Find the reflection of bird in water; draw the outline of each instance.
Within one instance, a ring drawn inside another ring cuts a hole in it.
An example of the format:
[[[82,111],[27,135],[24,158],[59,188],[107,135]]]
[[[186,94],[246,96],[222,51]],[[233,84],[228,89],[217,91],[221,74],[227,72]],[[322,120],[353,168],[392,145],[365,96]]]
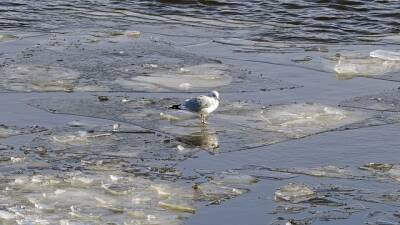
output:
[[[212,153],[216,153],[217,151],[216,150],[219,146],[218,137],[216,133],[210,133],[204,130],[203,131],[192,133],[188,135],[184,135],[176,138],[178,141],[191,145],[200,147],[209,151]]]
[[[193,98],[187,99],[184,104],[184,108],[189,111],[195,113],[199,114],[201,121],[202,124],[206,124],[208,115],[217,109],[219,105],[220,100],[219,99],[219,93],[216,91],[212,91],[207,95],[203,95]]]

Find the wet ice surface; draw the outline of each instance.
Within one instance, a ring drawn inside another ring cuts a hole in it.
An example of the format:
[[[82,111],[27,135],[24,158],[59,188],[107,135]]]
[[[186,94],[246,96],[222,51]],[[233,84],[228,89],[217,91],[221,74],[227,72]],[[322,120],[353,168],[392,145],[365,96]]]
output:
[[[364,165],[360,165],[358,168],[346,167],[342,167],[342,168],[331,165],[324,166],[311,168],[263,168],[266,170],[270,171],[287,173],[292,174],[297,174],[313,176],[318,177],[325,177],[345,179],[368,180],[372,180],[384,182],[393,182],[400,181],[400,174],[399,165],[388,164],[384,163],[376,163],[372,162]]]
[[[316,198],[315,193],[315,192],[305,185],[292,183],[288,183],[290,184],[285,185],[275,192],[275,198],[277,201],[282,200],[294,203],[298,203],[310,200]]]
[[[277,206],[272,213],[278,217],[269,224],[308,224],[335,221],[337,222],[348,219],[355,214],[365,211],[366,207],[358,203],[345,202],[351,200],[352,196],[357,194],[363,191],[349,187],[345,187],[334,185],[321,185],[313,187],[309,187],[303,184],[290,183],[283,186],[275,192],[275,195],[278,199]],[[282,202],[283,200],[279,199],[278,196],[282,196],[291,200],[290,203]]]
[[[237,169],[237,171],[258,171],[259,176],[262,173],[266,175],[263,179],[271,179],[272,176],[279,185],[272,185],[276,190],[272,192],[272,196],[263,201],[273,201],[268,214],[274,217],[268,224],[301,224],[324,224],[329,221],[337,223],[347,223],[346,221],[356,217],[356,221],[364,221],[368,224],[380,224],[384,221],[394,224],[398,223],[397,209],[395,210],[398,205],[399,195],[397,186],[399,181],[390,176],[397,170],[397,165],[378,163],[369,163],[358,167],[338,168],[334,166],[325,166],[317,168],[301,168],[281,169],[269,168],[261,166],[250,165]],[[365,181],[370,183],[370,186],[365,186]],[[314,179],[309,179],[303,175],[312,177]],[[296,175],[290,177],[288,174]]]
[[[197,117],[182,111],[168,109],[184,100],[179,98],[150,99],[146,98],[121,97],[109,95],[107,101],[100,101],[97,96],[85,98],[70,98],[38,99],[30,101],[31,105],[56,113],[65,113],[105,118],[136,124],[161,133],[170,135],[170,139],[177,142],[168,155],[172,161],[185,159],[190,157],[201,149],[205,149],[212,154],[229,152],[251,148],[309,136],[328,131],[336,131],[388,124],[397,122],[396,116],[389,114],[359,110],[348,110],[344,108],[328,106],[315,103],[273,105],[265,107],[251,103],[237,102],[226,102],[212,115],[207,129],[199,127]],[[192,187],[200,193],[201,198],[211,205],[221,204],[222,200],[232,198],[249,192],[252,184],[259,180],[265,180],[283,181],[305,175],[321,178],[325,177],[338,179],[375,181],[380,182],[397,182],[398,176],[397,165],[375,164],[359,165],[360,168],[342,168],[332,165],[309,168],[283,168],[251,167],[239,168],[231,174],[216,175],[213,171],[198,171],[200,175],[213,178],[209,182],[196,184]],[[283,199],[283,202],[279,201],[275,213],[287,218],[284,224],[294,218],[289,215],[300,212],[303,217],[298,220],[313,221],[331,221],[349,219],[352,214],[365,210],[364,206],[354,203],[355,199],[362,202],[385,202],[381,194],[370,191],[366,194],[359,194],[358,189],[348,189],[333,188],[320,193],[312,187],[299,185],[281,187],[277,200]],[[170,168],[174,167],[167,163],[154,162],[150,160],[146,163],[155,167]],[[170,170],[167,174],[156,174],[167,179],[175,178],[179,175]],[[349,193],[355,196],[346,200],[342,199]],[[190,209],[180,206],[177,210],[190,211]],[[160,204],[164,207],[170,208],[174,206]],[[331,195],[338,192],[339,196],[332,197]],[[139,174],[144,172],[140,170]]]
[[[0,138],[7,138],[12,136],[19,135],[34,133],[46,131],[46,128],[35,125],[27,127],[19,127],[11,126],[3,124],[0,124]]]
[[[338,49],[337,47],[333,47],[334,52],[328,53],[322,53],[318,56],[312,58],[312,62],[307,62],[303,63],[306,67],[310,68],[315,65],[326,72],[335,74],[336,79],[341,80],[349,80],[357,77],[361,77],[394,81],[399,81],[398,73],[400,70],[400,64],[396,57],[398,53],[392,51],[370,48],[361,50],[363,51]]]
[[[176,149],[178,143],[168,136],[157,134],[155,132],[143,129],[138,129],[134,127],[133,128],[114,132],[110,130],[101,130],[96,131],[96,128],[82,130],[79,128],[54,130],[51,134],[41,135],[33,140],[34,146],[40,146],[48,149],[45,156],[54,158],[57,162],[57,166],[61,168],[73,168],[79,165],[83,160],[88,162],[87,166],[97,166],[97,161],[92,161],[97,157],[102,157],[104,164],[100,162],[99,167],[107,168],[106,159],[110,161],[116,160],[109,169],[116,165],[118,169],[129,168],[134,169],[137,165],[139,174],[140,172],[152,173],[146,168],[154,166],[154,172],[163,171],[163,167],[168,173],[168,168],[172,166],[179,160],[184,159],[186,153],[189,155],[194,152],[181,153]],[[171,176],[178,175],[171,167]],[[81,161],[76,161],[76,157],[80,157]],[[64,161],[65,165],[60,163],[60,159]]]
[[[399,81],[398,73],[400,68],[398,57],[398,52],[394,51],[380,49],[376,46],[370,46],[366,45],[353,47],[330,44],[322,45],[297,43],[292,45],[283,43],[255,42],[252,43],[244,42],[240,39],[225,39],[215,41],[218,43],[229,43],[235,47],[235,51],[241,53],[250,53],[265,54],[264,58],[241,59],[228,56],[221,56],[221,58],[263,63],[271,65],[280,65],[285,67],[300,68],[312,71],[316,71],[324,73],[330,76],[334,76],[338,80],[349,80],[359,77],[395,81]],[[284,60],[278,60],[274,57],[274,53],[283,53],[289,57]]]
[[[387,221],[389,225],[398,223],[398,219],[395,211],[390,213],[374,210],[367,207],[371,203],[377,203],[389,206],[398,206],[398,190],[394,188],[387,190],[377,192],[367,187],[349,187],[334,185],[321,185],[313,187],[309,187],[303,184],[290,183],[278,189],[275,193],[275,197],[279,204],[272,213],[286,217],[286,221],[310,222],[323,221],[332,221],[348,219],[355,214],[368,212],[366,222],[368,224],[379,224],[383,221]],[[344,170],[336,169],[331,166],[319,169],[315,168],[308,170],[299,171],[299,173],[319,177],[331,177],[347,179],[374,179],[375,173],[383,174],[388,172],[381,172],[381,167],[377,170],[371,172],[370,177],[359,176],[360,173],[355,168]],[[373,163],[360,167],[360,169],[375,167],[377,163]],[[276,221],[283,220],[279,216]],[[388,182],[396,182],[396,180],[392,180]],[[271,224],[280,224],[279,222],[273,223]],[[332,172],[326,172],[327,170]]]
[[[200,125],[197,116],[186,111],[170,109],[175,105],[182,103],[185,99],[173,98],[151,99],[144,98],[140,99],[127,97],[109,96],[107,101],[100,101],[97,96],[85,98],[70,98],[34,99],[30,101],[29,105],[54,113],[69,114],[109,119],[132,123],[158,132],[170,135],[190,148],[200,147],[207,150],[211,153],[216,153],[237,151],[304,137],[330,131],[360,128],[364,127],[388,124],[397,122],[397,118],[389,114],[374,112],[354,110],[349,110],[337,107],[326,106],[315,103],[300,103],[281,105],[262,106],[254,104],[238,102],[224,102],[210,118],[210,125],[206,127]]]
[[[384,111],[395,112],[399,112],[400,108],[400,102],[399,100],[400,90],[396,89],[395,90],[391,90],[380,93],[375,94],[356,97],[353,98],[345,101],[341,102],[341,105],[351,108],[361,108],[371,110]]]
[[[72,33],[50,35],[45,43],[39,42],[20,51],[15,51],[7,53],[0,71],[1,82],[0,87],[2,91],[33,92],[41,92],[62,91],[67,92],[78,91],[120,91],[153,92],[203,92],[217,88],[223,92],[271,90],[295,88],[300,86],[278,80],[274,80],[259,74],[253,74],[249,71],[223,64],[217,60],[203,57],[177,48],[167,42],[156,40],[146,40],[137,35],[132,35],[132,31],[106,30],[102,32],[96,31],[91,32],[85,31],[85,35],[76,35]]]
[[[182,224],[184,220],[197,211],[195,205],[220,204],[225,200],[239,196],[247,192],[252,184],[256,183],[257,179],[251,176],[234,172],[214,173],[210,176],[182,177],[181,173],[174,169],[174,164],[193,153],[180,153],[176,147],[178,143],[169,137],[134,126],[126,126],[117,132],[110,131],[111,126],[92,127],[69,126],[55,128],[42,133],[17,151],[1,149],[3,155],[0,165],[3,180],[0,186],[0,198],[4,200],[0,214],[0,221],[4,224],[100,224],[104,223],[121,224]]]
[[[2,217],[3,221],[16,221],[20,224],[57,224],[54,222],[69,224],[93,224],[104,223],[125,224],[181,224],[181,220],[188,216],[188,210],[180,210],[180,207],[194,210],[192,204],[193,194],[190,187],[185,188],[175,187],[173,183],[163,182],[157,182],[143,178],[136,178],[123,174],[103,172],[99,173],[86,171],[82,172],[41,175],[21,175],[3,185],[4,193],[11,197],[15,196],[19,198],[8,202],[4,211],[10,214],[9,218]]]
[[[338,62],[338,64],[334,67],[335,73],[336,71],[338,79],[350,79],[353,77],[359,76],[374,77],[381,76],[385,74],[397,72],[400,70],[400,66],[399,62],[391,60],[384,60],[377,58],[361,58],[357,59],[357,58],[353,59],[344,57],[341,57]]]
[[[383,50],[377,50],[370,52],[370,54],[371,57],[379,58],[384,60],[388,60],[395,61],[400,60],[400,53],[398,52],[389,51]]]
[[[270,224],[398,224],[399,188],[400,173],[396,147],[398,114],[396,91],[373,95],[385,89],[396,87],[396,83],[363,78],[373,78],[397,81],[397,66],[387,54],[370,57],[370,52],[381,48],[395,51],[396,46],[378,45],[382,43],[398,43],[398,34],[362,35],[356,39],[375,42],[376,46],[351,46],[315,41],[314,35],[306,36],[307,42],[284,41],[250,32],[256,23],[222,18],[201,18],[184,15],[158,15],[129,10],[77,7],[60,5],[51,14],[60,10],[74,18],[68,23],[55,19],[31,26],[30,21],[24,21],[28,32],[37,28],[52,30],[53,34],[20,33],[14,30],[0,35],[1,92],[14,92],[0,97],[6,129],[0,129],[0,170],[2,177],[0,188],[0,222],[6,224],[86,224]],[[192,95],[178,92],[205,92],[215,88],[222,93],[223,104],[211,117],[207,128],[199,127],[197,116],[169,108]],[[277,31],[282,38],[281,30],[296,30],[299,26],[280,23],[264,23],[256,29]],[[24,123],[31,122],[39,117],[44,125],[58,125],[42,132],[31,132]],[[102,125],[92,126],[88,118],[71,116],[72,114],[113,120],[102,120]],[[334,70],[340,59],[349,74],[336,74]],[[94,95],[83,93],[13,93],[18,92],[91,92],[102,91]],[[283,199],[274,200],[276,191]],[[112,92],[148,92],[144,93],[107,93]],[[119,129],[113,129],[114,123],[120,123]],[[60,30],[58,25],[67,26],[67,30]],[[66,118],[74,118],[67,122],[60,124]],[[25,103],[45,110],[28,107]],[[68,29],[77,26],[80,30]],[[336,105],[346,99],[345,104]]]
[[[352,110],[313,103],[277,105],[265,107],[249,103],[225,103],[211,118],[207,131],[198,126],[198,119],[193,115],[167,108],[182,101],[180,98],[152,99],[145,98],[121,97],[109,95],[106,101],[100,101],[98,96],[80,98],[68,97],[64,98],[38,99],[30,101],[31,105],[56,113],[65,113],[105,118],[137,124],[165,135],[171,140],[171,150],[167,154],[169,158],[163,158],[158,153],[151,156],[147,150],[138,154],[137,158],[147,158],[143,162],[128,164],[130,168],[134,166],[141,168],[135,174],[145,174],[166,179],[179,179],[180,173],[173,170],[175,160],[182,160],[192,156],[202,148],[208,150],[211,154],[229,152],[253,146],[265,145],[307,136],[331,130],[341,130],[359,128],[396,122],[387,115],[373,112]],[[274,168],[252,167],[240,168],[236,171],[240,174],[226,174],[215,176],[213,171],[199,171],[200,176],[213,177],[210,182],[195,184],[194,189],[199,191],[201,198],[212,205],[221,203],[222,199],[227,199],[247,193],[250,185],[260,179],[265,180],[284,181],[302,175],[310,175],[316,177],[325,177],[354,180],[372,180],[382,182],[393,182],[396,178],[396,169],[390,172],[372,169],[386,167],[372,164],[359,166],[370,169],[366,172],[357,168],[347,169],[330,165],[312,168]],[[349,214],[341,201],[317,195],[313,200],[301,206],[283,205],[276,209],[284,213],[308,208],[307,204],[317,205],[319,207],[341,207],[338,212],[329,208],[324,209],[316,214],[311,208],[306,215],[309,220],[329,221],[340,219],[348,219],[353,210],[358,210],[357,206],[352,206]],[[166,205],[162,201],[161,205],[165,208],[174,208],[178,210],[191,211],[187,207]],[[363,195],[358,199],[370,198],[376,195]],[[78,138],[88,133],[74,133]],[[146,172],[146,166],[153,166],[152,170]],[[126,143],[119,139],[117,145]],[[155,157],[165,160],[150,160]],[[115,147],[121,151],[123,147]],[[293,200],[297,204],[298,200]]]
[[[397,181],[396,163],[388,162],[384,165],[357,164],[350,167],[339,166],[334,163],[319,166],[297,167],[295,162],[286,162],[285,158],[277,160],[283,165],[279,167],[252,167],[238,168],[217,159],[215,163],[221,164],[221,170],[200,171],[194,166],[188,169],[191,173],[178,169],[180,164],[191,159],[196,160],[204,148],[212,157],[226,153],[312,136],[329,131],[339,131],[397,122],[395,114],[390,113],[338,107],[333,104],[311,103],[289,103],[266,105],[245,101],[225,100],[219,109],[211,115],[208,128],[200,128],[196,116],[170,108],[191,95],[146,95],[114,94],[103,92],[95,95],[87,94],[73,94],[57,95],[53,93],[23,100],[28,104],[53,113],[63,113],[115,120],[106,126],[90,127],[85,120],[73,121],[36,136],[33,140],[17,152],[7,147],[8,158],[2,163],[1,173],[7,175],[3,195],[10,203],[1,208],[0,218],[11,223],[15,220],[28,223],[35,221],[39,224],[56,221],[60,224],[92,224],[110,222],[117,224],[196,224],[195,216],[203,216],[202,223],[228,215],[236,218],[230,211],[209,217],[201,213],[228,207],[236,201],[247,204],[247,196],[260,195],[261,207],[254,211],[267,216],[267,220],[255,220],[254,224],[282,224],[340,222],[368,221],[372,224],[380,220],[397,222],[390,208],[396,204],[396,189],[362,188],[363,184],[352,184],[360,181],[381,183],[383,187]],[[274,192],[290,183],[305,185],[316,194],[309,199],[296,203],[273,200]],[[213,62],[204,64],[176,68],[179,75],[210,73],[209,67],[215,72],[211,76],[220,76],[226,65]],[[141,71],[149,71],[159,77],[170,77],[170,69],[164,75],[158,72],[160,64],[149,61],[140,66]],[[116,121],[132,123],[142,127],[121,123],[120,130],[114,133],[112,126]],[[332,179],[337,186],[319,186],[330,182],[325,179]],[[249,159],[244,155],[237,159],[239,165]],[[252,151],[260,151],[268,157],[268,149],[257,148]],[[146,87],[156,88],[156,84],[150,79]],[[274,186],[261,189],[266,182]],[[318,180],[308,183],[309,177]],[[304,160],[299,153],[298,162]],[[238,220],[232,224],[244,224]],[[296,143],[289,148],[296,149]],[[364,218],[369,212],[371,217]],[[373,210],[382,210],[375,214]],[[47,116],[52,114],[40,112]],[[345,186],[340,184],[349,181]]]
[[[74,90],[74,86],[73,82],[79,77],[79,73],[75,71],[58,67],[51,66],[45,65],[20,65],[16,64],[5,67],[2,71],[1,84],[4,88],[15,91],[27,92],[38,91],[62,91],[69,92]]]

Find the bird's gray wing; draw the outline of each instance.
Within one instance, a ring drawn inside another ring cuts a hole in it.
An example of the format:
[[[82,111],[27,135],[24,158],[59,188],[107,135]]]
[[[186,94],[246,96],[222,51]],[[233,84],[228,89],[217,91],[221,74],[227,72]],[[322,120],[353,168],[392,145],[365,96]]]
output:
[[[188,99],[185,101],[184,105],[187,110],[194,112],[199,112],[203,109],[209,107],[211,104],[211,102],[209,101],[207,96],[199,96],[199,97]]]

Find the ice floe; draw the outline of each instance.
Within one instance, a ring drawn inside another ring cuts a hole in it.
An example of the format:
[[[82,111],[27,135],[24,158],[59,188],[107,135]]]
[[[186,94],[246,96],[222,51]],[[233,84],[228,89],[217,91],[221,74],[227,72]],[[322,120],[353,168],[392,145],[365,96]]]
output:
[[[41,92],[50,91],[67,91],[65,92],[73,91],[74,87],[74,83],[79,77],[79,73],[75,71],[66,68],[44,65],[13,65],[7,66],[1,69],[0,73],[1,81],[1,86],[5,89],[16,91],[26,92],[37,91]]]
[[[176,48],[172,45],[161,42],[136,38],[139,34],[133,31],[108,31],[94,34],[98,40],[88,43],[82,40],[87,39],[88,35],[76,36],[56,35],[47,42],[25,51],[11,53],[4,67],[0,68],[0,91],[35,92],[49,92],[53,91],[66,92],[131,91],[160,92],[201,92],[216,88],[226,92],[273,90],[279,90],[300,87],[297,85],[278,80],[274,80],[262,75],[249,74],[245,71],[230,65],[226,65],[216,60],[204,57]],[[130,40],[134,37],[135,41]]]
[[[400,53],[391,51],[383,50],[375,50],[370,52],[369,57],[361,55],[339,55],[337,63],[333,68],[336,73],[337,79],[342,80],[351,79],[355,77],[364,77],[387,80],[399,81],[399,77],[395,74],[400,71]]]
[[[352,214],[368,210],[364,205],[355,203],[353,197],[362,190],[334,185],[323,185],[311,187],[311,186],[299,183],[289,183],[279,188],[274,194],[276,207],[272,213],[278,215],[277,219],[272,224],[310,224],[316,221],[326,222],[327,221],[334,221],[342,219],[348,219]]]
[[[308,187],[304,185],[300,184],[290,183],[286,185],[285,185],[275,192],[275,199],[278,200],[280,199],[294,203],[298,203],[302,202],[307,201],[316,197],[316,196],[315,192]]]
[[[400,112],[400,90],[395,89],[380,93],[362,96],[355,97],[351,99],[347,100],[341,102],[340,105],[347,107],[354,108],[359,108],[363,109],[380,111],[395,112]]]
[[[338,64],[333,68],[337,74],[337,78],[342,80],[345,79],[350,79],[357,76],[373,77],[377,77],[388,73],[400,71],[400,63],[395,61],[390,61],[384,60],[377,58],[356,58],[340,57]]]
[[[361,112],[349,111],[340,108],[311,103],[307,103],[303,104],[296,104],[272,107],[262,110],[261,117],[265,122],[266,129],[269,129],[285,133],[292,137],[299,137],[331,130],[350,124],[359,122],[366,119],[369,116]]]
[[[7,138],[11,136],[26,134],[41,132],[46,130],[46,128],[39,126],[35,125],[33,126],[21,127],[11,126],[3,124],[0,124],[0,139],[3,138]]]
[[[139,125],[146,128],[169,134],[179,141],[191,147],[198,147],[219,152],[232,151],[277,143],[283,141],[336,130],[353,129],[374,125],[380,125],[398,122],[396,120],[380,113],[324,105],[316,103],[301,103],[278,105],[274,105],[266,107],[259,105],[234,102],[230,103],[224,102],[214,115],[210,116],[210,124],[206,129],[198,124],[197,116],[183,111],[172,109],[174,105],[180,104],[184,99],[167,98],[159,99],[135,99],[131,98],[127,101],[123,102],[124,97],[109,97],[107,102],[84,97],[80,99],[46,99],[29,101],[31,105],[56,113],[62,113],[112,119]]]
[[[377,58],[384,60],[400,60],[400,52],[396,52],[384,50],[377,50],[370,52],[370,56],[376,58]]]
[[[116,83],[127,88],[132,89],[142,88],[146,91],[169,91],[173,90],[192,91],[198,91],[215,88],[228,85],[232,82],[232,78],[229,74],[227,66],[220,64],[203,64],[201,65],[187,67],[188,72],[181,73],[183,72],[174,71],[156,72],[140,76],[133,77],[127,80],[116,79]]]
[[[18,38],[17,36],[10,34],[0,34],[0,41],[3,41],[14,40]]]
[[[170,183],[168,190],[173,198],[160,196],[150,187],[162,183],[148,179],[117,174],[98,174],[91,172],[87,174],[79,173],[64,173],[56,175],[37,176],[25,176],[17,178],[15,183],[9,182],[7,194],[16,198],[6,203],[7,210],[0,211],[0,219],[10,221],[18,221],[23,224],[51,224],[56,221],[62,224],[72,222],[78,224],[89,224],[115,222],[119,224],[130,223],[133,219],[140,224],[145,224],[157,220],[156,224],[181,224],[185,217],[184,213],[194,213],[192,199],[180,194],[184,188],[173,188],[174,184]],[[149,201],[132,203],[131,199],[137,196],[150,199]],[[120,176],[119,180],[113,180],[109,176]],[[192,188],[188,187],[186,191],[190,192]],[[107,190],[102,186],[107,186]]]
[[[395,183],[400,181],[400,164],[376,163],[367,163],[369,164],[361,165],[357,168],[351,167],[339,167],[331,165],[307,168],[263,168],[266,170],[277,172],[287,173],[291,174],[306,175],[316,177],[323,177],[334,178],[360,180],[369,180],[383,182],[393,182]]]
[[[225,200],[236,197],[249,191],[248,187],[254,183],[256,179],[248,175],[230,172],[216,173],[211,180],[203,180],[198,183],[188,184],[175,179],[171,181],[163,179],[159,176],[152,177],[145,173],[133,175],[132,172],[116,166],[113,170],[99,170],[95,167],[87,167],[82,164],[63,168],[54,166],[43,169],[23,170],[19,173],[3,172],[4,178],[0,186],[1,190],[0,199],[5,200],[0,211],[0,221],[6,224],[52,224],[56,222],[60,224],[96,224],[103,223],[130,224],[183,224],[184,220],[194,213],[199,203],[206,202],[210,204],[218,204]],[[66,165],[66,161],[75,160],[72,158],[56,157],[51,154],[56,149],[49,149],[50,154],[45,158],[50,162]],[[85,152],[88,157],[97,161],[110,160],[106,155],[96,154]],[[30,164],[37,158],[29,156],[26,165]],[[79,157],[82,161],[87,160],[80,152]],[[115,148],[111,145],[106,144],[109,150]],[[110,163],[124,164],[121,160]]]

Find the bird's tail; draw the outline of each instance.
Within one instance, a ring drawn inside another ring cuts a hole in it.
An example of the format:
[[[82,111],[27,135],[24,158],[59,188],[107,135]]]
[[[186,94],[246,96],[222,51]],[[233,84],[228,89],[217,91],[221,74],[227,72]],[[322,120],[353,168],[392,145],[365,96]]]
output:
[[[182,110],[183,108],[182,109],[182,104],[174,104],[176,105],[172,105],[167,108],[169,109]]]

